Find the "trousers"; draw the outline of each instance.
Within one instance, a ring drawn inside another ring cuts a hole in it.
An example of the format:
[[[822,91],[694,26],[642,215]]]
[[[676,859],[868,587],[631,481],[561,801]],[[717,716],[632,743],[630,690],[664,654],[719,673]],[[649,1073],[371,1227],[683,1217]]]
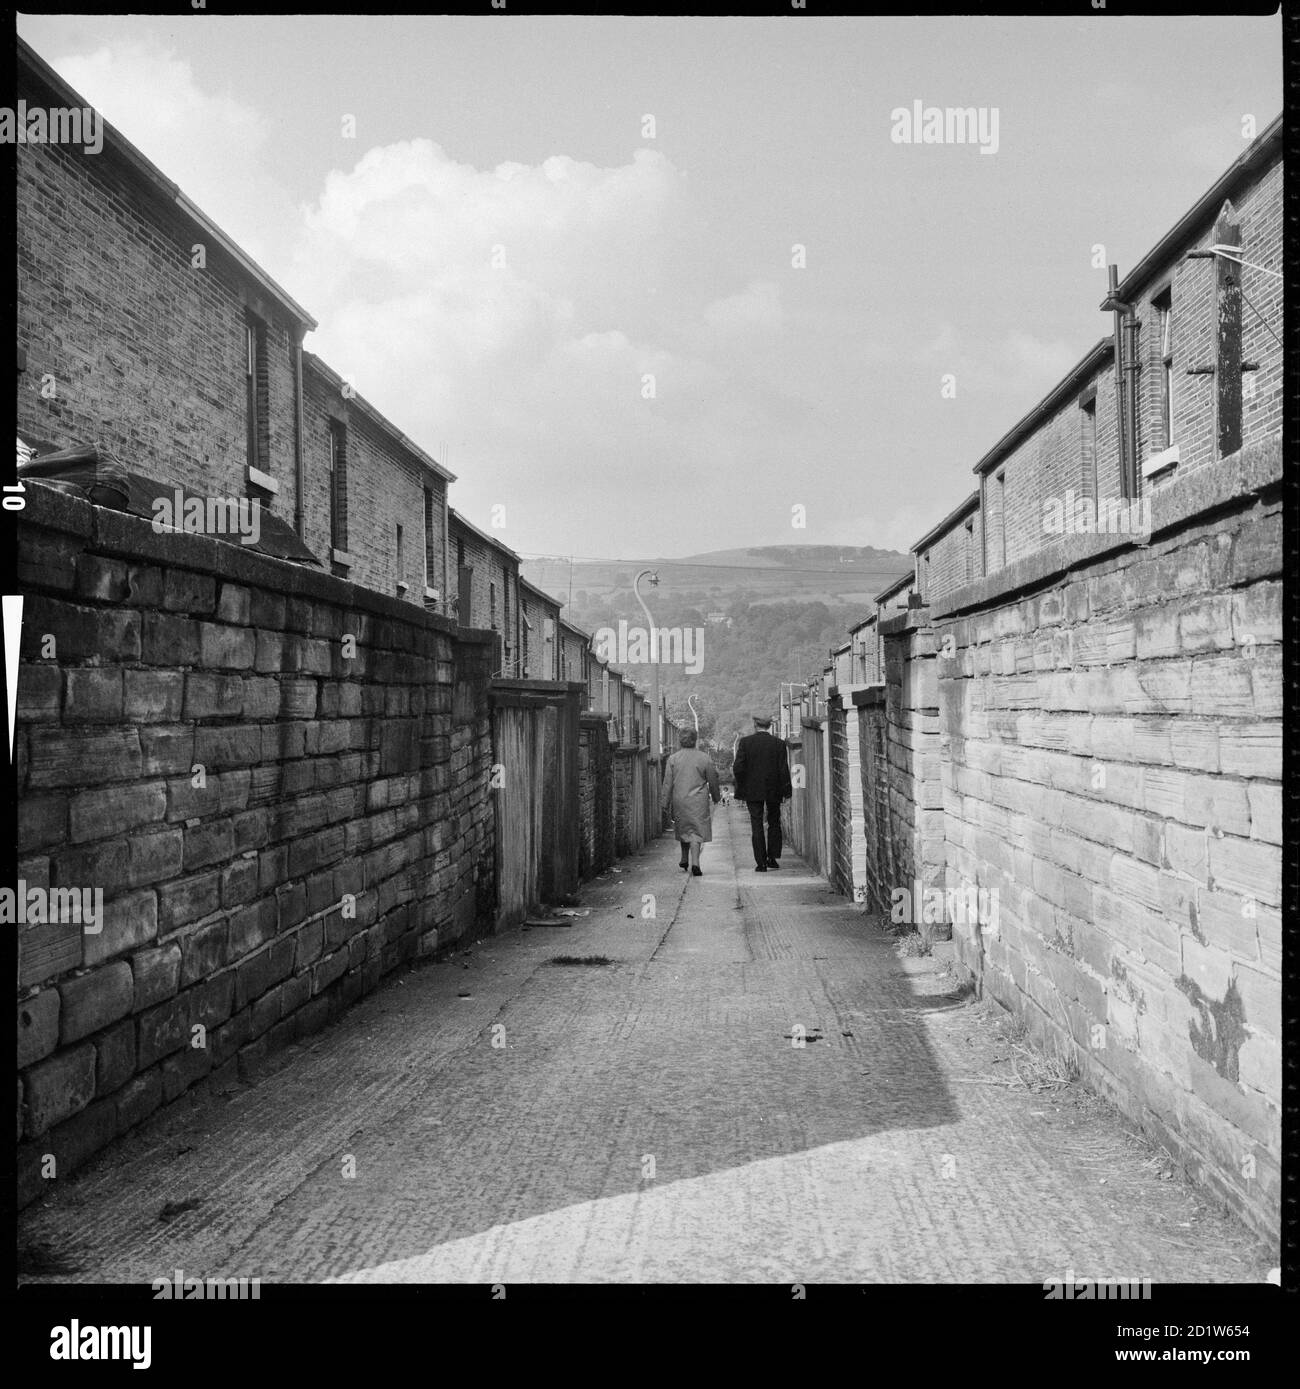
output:
[[[757,865],[765,866],[768,860],[779,860],[783,845],[780,815],[782,801],[778,799],[770,801],[746,801],[751,820],[752,847]],[[766,838],[764,832],[764,814],[765,810],[767,819]]]

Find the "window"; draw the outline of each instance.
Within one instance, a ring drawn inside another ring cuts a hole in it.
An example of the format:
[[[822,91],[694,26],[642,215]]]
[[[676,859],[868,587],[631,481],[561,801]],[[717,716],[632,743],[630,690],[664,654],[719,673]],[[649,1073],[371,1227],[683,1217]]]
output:
[[[1080,400],[1081,420],[1081,493],[1083,498],[1095,503],[1097,499],[1097,429],[1096,392],[1094,388]]]
[[[973,517],[965,522],[963,537],[963,566],[965,582],[971,582],[975,579],[974,564],[974,521]]]
[[[347,551],[348,541],[346,425],[332,420],[329,425],[329,488],[330,510],[330,542],[333,549]]]
[[[1152,301],[1157,315],[1161,360],[1160,389],[1160,413],[1163,435],[1163,448],[1170,448],[1174,441],[1173,431],[1174,417],[1173,381],[1172,290],[1167,289]]]
[[[435,533],[435,515],[434,494],[432,489],[425,487],[424,492],[424,584],[426,588],[437,588],[436,578]]]
[[[268,396],[269,386],[266,357],[266,325],[259,319],[250,314],[245,320],[246,430],[247,463],[249,467],[265,472],[269,472],[269,423]]]
[[[396,524],[396,559],[397,583],[400,588],[405,588],[404,537],[402,524]]]
[[[490,628],[494,631],[498,630],[497,617],[497,587],[495,582],[490,582],[489,586],[490,606]]]

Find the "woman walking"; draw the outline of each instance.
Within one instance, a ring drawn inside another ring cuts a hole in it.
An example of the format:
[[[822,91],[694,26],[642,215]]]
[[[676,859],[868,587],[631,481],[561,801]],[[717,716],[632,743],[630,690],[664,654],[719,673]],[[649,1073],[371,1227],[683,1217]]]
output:
[[[696,747],[697,735],[694,730],[683,730],[680,735],[680,750],[668,757],[662,793],[663,802],[669,806],[675,833],[681,847],[680,867],[695,876],[703,876],[699,865],[701,845],[712,840],[711,806],[720,800],[719,778],[711,757]]]

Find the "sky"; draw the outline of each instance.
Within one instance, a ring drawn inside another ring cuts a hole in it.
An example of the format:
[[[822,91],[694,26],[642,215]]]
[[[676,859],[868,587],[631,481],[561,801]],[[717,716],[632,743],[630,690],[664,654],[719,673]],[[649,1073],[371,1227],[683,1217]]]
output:
[[[1125,274],[1245,148],[1244,119],[1261,131],[1282,108],[1280,18],[739,18],[218,16],[18,16],[18,33],[320,322],[305,342],[416,443],[456,473],[451,504],[522,554],[644,559],[763,544],[869,545],[904,550],[974,490],[973,465],[1110,327],[1094,245]],[[896,111],[916,104],[984,112],[983,143],[906,143]]]

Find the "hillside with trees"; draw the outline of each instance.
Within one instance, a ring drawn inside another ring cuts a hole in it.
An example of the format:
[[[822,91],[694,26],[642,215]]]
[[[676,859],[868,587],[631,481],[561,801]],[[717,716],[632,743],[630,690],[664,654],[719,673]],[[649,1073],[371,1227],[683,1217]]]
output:
[[[688,696],[693,696],[702,738],[715,751],[720,768],[729,767],[734,736],[752,731],[751,715],[776,712],[780,683],[809,681],[823,670],[831,649],[844,643],[849,625],[863,618],[871,598],[911,567],[910,557],[896,552],[835,547],[795,546],[724,552],[642,565],[573,562],[573,601],[562,610],[565,618],[594,635],[606,627],[616,632],[622,619],[632,628],[644,628],[645,619],[632,587],[638,567],[656,567],[661,583],[641,586],[658,628],[689,628],[699,633],[698,674],[689,673],[681,663],[660,666],[661,686],[672,717],[691,725]],[[524,570],[530,581],[566,600],[570,581],[568,561],[528,561]],[[647,694],[650,688],[650,666],[614,660]]]

